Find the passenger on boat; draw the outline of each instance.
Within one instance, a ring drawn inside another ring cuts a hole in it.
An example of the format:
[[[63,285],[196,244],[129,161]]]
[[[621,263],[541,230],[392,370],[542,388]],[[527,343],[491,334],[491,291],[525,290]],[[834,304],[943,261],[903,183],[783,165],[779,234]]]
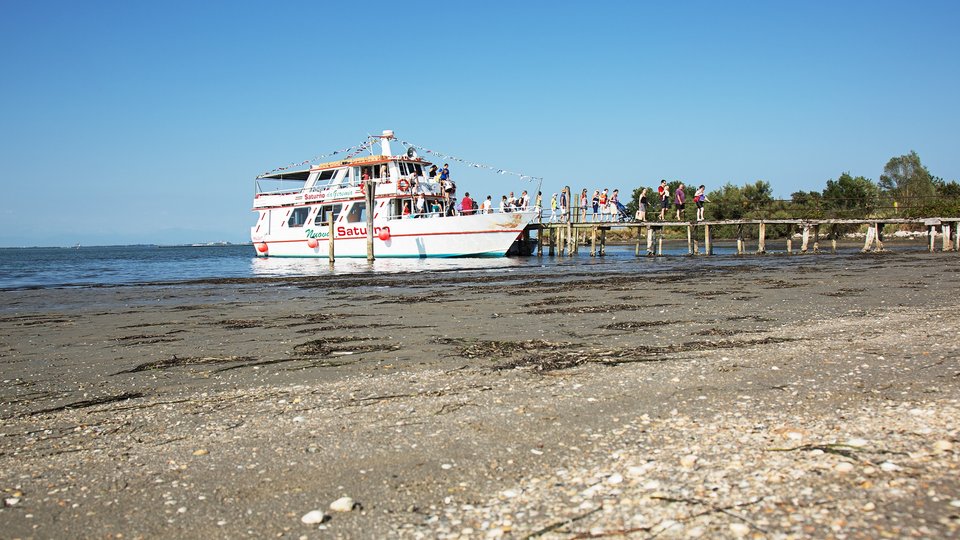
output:
[[[416,213],[414,217],[421,218],[425,217],[426,207],[426,202],[423,193],[420,193],[415,201],[414,209]]]
[[[538,192],[538,193],[535,200],[535,209],[537,212],[541,211],[542,207],[542,192]]]
[[[445,163],[442,170],[440,172],[440,180],[443,181],[449,181],[450,179],[450,175],[449,168],[448,164]]]
[[[447,217],[455,216],[457,211],[456,209],[458,205],[456,198],[451,196],[449,200],[446,204],[445,215]]]
[[[530,205],[530,198],[527,191],[525,190],[521,193],[520,202],[520,206],[522,210],[527,210]]]
[[[510,212],[511,210],[506,195],[503,195],[501,199],[500,205],[500,209],[499,209],[501,213]]]
[[[441,204],[439,200],[432,200],[430,206],[431,213],[430,217],[440,217],[442,210]]]
[[[410,218],[411,216],[411,212],[409,202],[404,202],[402,213],[402,217],[405,218]]]
[[[461,202],[461,215],[473,215],[473,206],[474,202],[470,196],[469,192],[465,192],[465,194]]]
[[[480,207],[480,212],[486,214],[492,213],[492,198],[489,194],[486,199],[482,203]]]
[[[438,169],[436,165],[431,165],[431,166],[428,172],[428,176],[432,182],[435,179],[438,173]]]

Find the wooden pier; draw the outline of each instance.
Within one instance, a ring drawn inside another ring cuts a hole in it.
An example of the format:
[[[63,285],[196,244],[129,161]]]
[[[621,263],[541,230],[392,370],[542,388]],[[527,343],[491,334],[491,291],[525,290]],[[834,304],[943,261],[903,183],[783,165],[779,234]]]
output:
[[[608,222],[576,221],[576,216],[566,215],[568,221],[535,223],[527,227],[522,237],[527,238],[532,230],[538,231],[537,255],[542,255],[545,245],[549,256],[571,256],[578,253],[581,245],[586,245],[589,237],[590,256],[604,256],[607,232],[614,229],[635,230],[635,255],[663,256],[664,231],[668,229],[685,229],[689,255],[713,255],[713,231],[720,226],[736,227],[736,243],[738,256],[747,253],[747,242],[744,236],[745,228],[756,227],[756,254],[766,253],[767,225],[787,226],[786,249],[788,254],[794,253],[793,236],[795,230],[802,235],[798,253],[821,252],[821,240],[829,240],[832,252],[836,250],[839,227],[852,225],[867,226],[863,251],[883,251],[881,231],[885,225],[910,225],[926,227],[929,237],[929,251],[933,252],[937,250],[935,232],[941,232],[942,251],[960,251],[960,217],[911,218],[829,219],[779,219],[706,221],[696,222],[682,221]],[[704,244],[701,254],[700,238]]]

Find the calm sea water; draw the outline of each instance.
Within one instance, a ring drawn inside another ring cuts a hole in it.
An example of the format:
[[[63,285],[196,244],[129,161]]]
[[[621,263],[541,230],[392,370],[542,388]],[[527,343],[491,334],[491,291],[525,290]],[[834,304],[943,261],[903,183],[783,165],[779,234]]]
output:
[[[736,257],[733,243],[718,243],[714,257],[686,258],[686,241],[666,243],[666,258],[634,258],[634,246],[608,246],[606,257],[589,257],[589,248],[582,248],[577,257],[523,257],[468,259],[378,259],[371,264],[362,259],[339,259],[332,265],[325,259],[290,259],[256,258],[252,247],[240,245],[205,247],[120,246],[67,248],[0,248],[0,289],[129,284],[179,281],[212,278],[238,278],[405,272],[412,273],[453,270],[502,272],[525,268],[541,268],[545,275],[579,270],[600,269],[607,271],[654,272],[675,268],[738,265],[748,262],[752,265],[780,265],[803,259],[793,257]],[[924,242],[917,242],[893,247],[898,250],[923,250]],[[851,243],[843,247],[838,256],[849,256],[857,251],[859,245]],[[767,244],[772,253],[783,249],[783,244]]]

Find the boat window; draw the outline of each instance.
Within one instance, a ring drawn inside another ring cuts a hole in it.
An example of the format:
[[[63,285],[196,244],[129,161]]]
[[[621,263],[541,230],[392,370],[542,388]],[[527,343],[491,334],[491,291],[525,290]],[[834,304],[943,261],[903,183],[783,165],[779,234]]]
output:
[[[288,220],[288,227],[300,227],[304,226],[308,216],[310,209],[309,207],[300,207],[294,209],[290,216]]]
[[[329,223],[331,216],[334,221],[337,219],[342,209],[342,204],[336,204],[332,205],[322,205],[316,216],[314,224],[319,225]]]
[[[398,165],[399,171],[401,175],[406,175],[408,174],[407,169],[407,164],[404,162],[399,162]]]
[[[326,170],[322,171],[318,177],[317,181],[322,181],[329,180],[333,178],[337,170],[332,169],[330,170]]]
[[[412,168],[413,166],[415,171],[416,172],[417,176],[423,176],[423,172],[421,164],[411,164]]]
[[[366,206],[365,202],[356,202],[352,204],[352,205],[347,216],[347,222],[353,223],[366,222]]]
[[[376,166],[365,166],[361,168],[361,179],[364,178],[364,175],[372,179],[377,179],[381,178],[380,173],[380,168]]]

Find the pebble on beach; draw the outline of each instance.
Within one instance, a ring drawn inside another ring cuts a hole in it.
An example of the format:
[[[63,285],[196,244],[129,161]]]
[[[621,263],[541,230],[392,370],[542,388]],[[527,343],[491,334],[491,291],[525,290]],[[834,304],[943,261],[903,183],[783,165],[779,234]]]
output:
[[[323,511],[319,510],[313,510],[308,512],[301,517],[301,522],[308,525],[320,524],[325,522],[325,521],[329,520],[330,516],[326,515]]]
[[[336,512],[350,512],[354,507],[355,503],[353,499],[349,497],[341,497],[335,501],[330,504],[330,510]]]

